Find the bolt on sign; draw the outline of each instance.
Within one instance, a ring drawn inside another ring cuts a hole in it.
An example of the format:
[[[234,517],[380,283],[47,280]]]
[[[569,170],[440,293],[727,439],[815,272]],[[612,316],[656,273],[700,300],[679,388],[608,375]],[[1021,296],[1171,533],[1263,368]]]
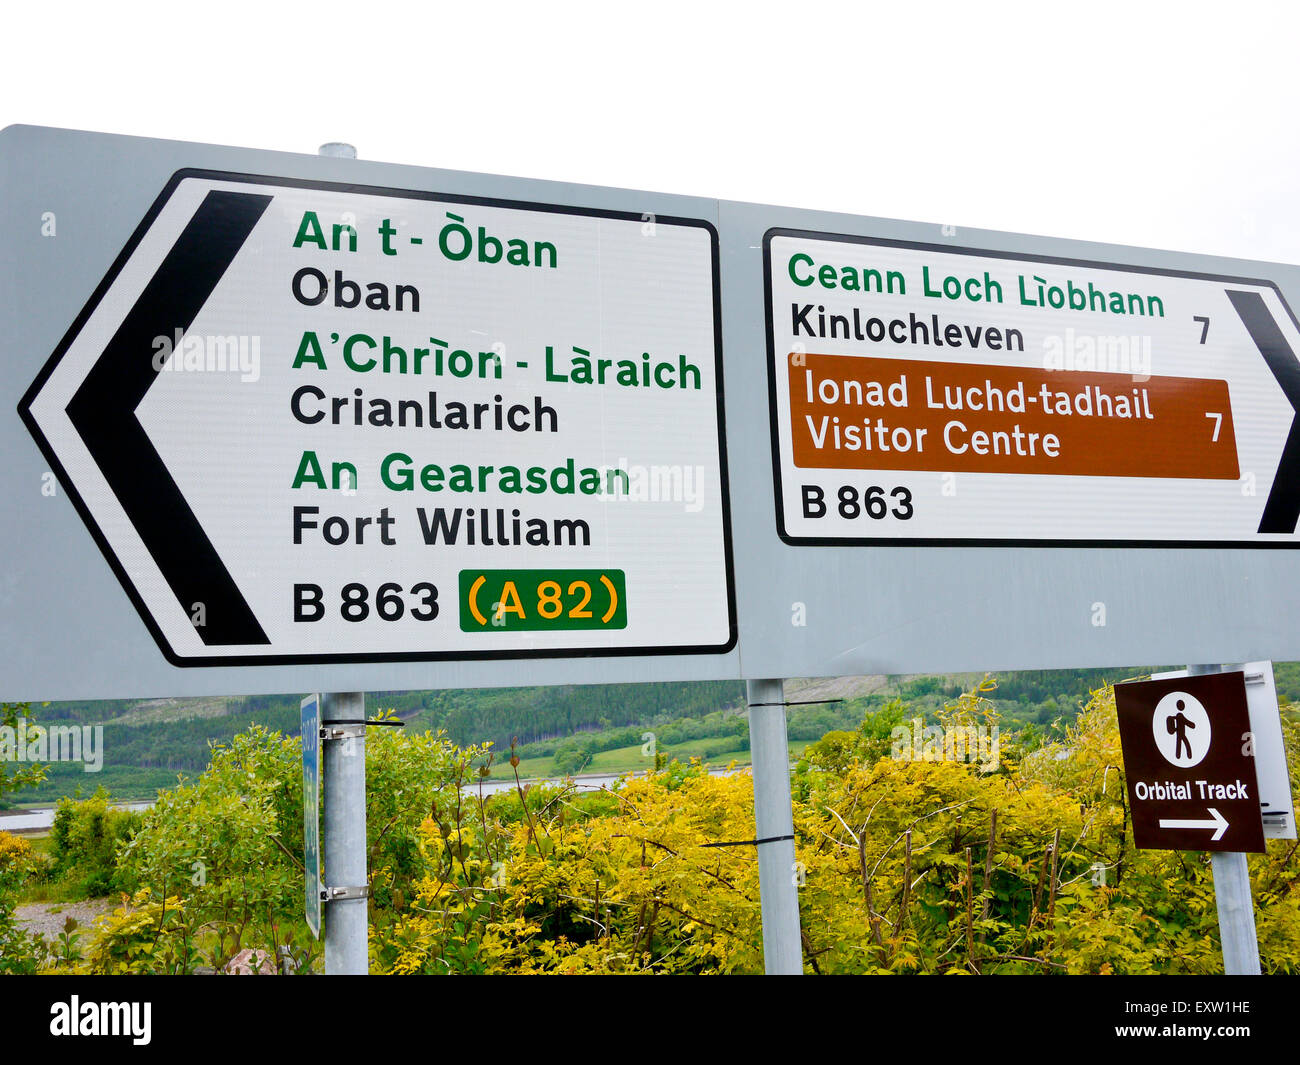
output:
[[[175,665],[726,651],[734,642],[723,441],[717,232],[708,221],[322,182],[191,170],[176,172],[27,393],[21,415],[92,529],[168,659]]]
[[[1250,726],[1244,672],[1232,672],[1117,684],[1115,691],[1124,766],[1135,843],[1140,849],[1257,852],[1265,850],[1253,733]]]
[[[1295,541],[1300,484],[1285,473],[1300,464],[1300,438],[1290,435],[1300,401],[1300,328],[1276,285],[1262,280],[773,228],[764,238],[778,528],[789,543],[1100,542],[1273,545]]]

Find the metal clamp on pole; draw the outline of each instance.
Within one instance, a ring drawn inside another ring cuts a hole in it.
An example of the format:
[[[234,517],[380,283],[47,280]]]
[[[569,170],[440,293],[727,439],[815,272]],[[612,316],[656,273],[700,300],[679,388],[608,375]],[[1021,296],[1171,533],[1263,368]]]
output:
[[[323,741],[335,741],[349,739],[363,738],[365,734],[365,723],[354,723],[338,724],[332,723],[328,725],[322,725],[319,730],[319,738]]]
[[[350,738],[364,738],[366,727],[379,727],[383,726],[396,727],[404,727],[405,722],[398,720],[339,720],[330,722],[328,726],[321,726],[319,735],[321,740],[338,740]]]
[[[701,846],[705,848],[716,848],[740,846],[757,846],[794,840],[794,834],[787,834],[745,841],[730,841],[706,843]]]
[[[320,889],[321,900],[325,902],[337,901],[360,900],[371,898],[371,890],[368,885],[357,887],[327,887]]]

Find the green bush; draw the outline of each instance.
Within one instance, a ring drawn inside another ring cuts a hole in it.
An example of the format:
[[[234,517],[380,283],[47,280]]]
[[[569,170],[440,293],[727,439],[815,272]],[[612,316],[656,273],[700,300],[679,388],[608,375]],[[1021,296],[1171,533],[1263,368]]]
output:
[[[121,870],[132,896],[111,921],[101,921],[87,944],[91,971],[192,971],[198,967],[218,970],[241,949],[257,948],[276,958],[287,955],[297,971],[308,972],[320,959],[321,944],[310,935],[303,918],[303,825],[301,741],[255,725],[213,751],[208,769],[197,779],[159,793],[157,804],[144,814],[141,827],[121,851]],[[404,736],[396,729],[373,729],[366,739],[367,829],[372,926],[414,899],[428,874],[421,825],[455,826],[479,809],[472,786],[488,753],[483,747],[455,748],[439,735]],[[151,929],[156,931],[164,962],[148,959]]]
[[[0,974],[29,974],[37,972],[45,956],[44,944],[39,938],[24,931],[15,924],[13,917],[16,893],[29,874],[37,858],[27,840],[0,830]]]
[[[558,746],[553,759],[554,771],[561,775],[570,775],[578,773],[590,765],[597,751],[596,742],[590,738],[582,738],[568,741]]]
[[[51,833],[51,840],[54,862],[53,877],[74,886],[86,897],[99,897],[123,890],[126,885],[117,865],[118,846],[129,840],[142,822],[138,813],[111,808],[107,791],[101,788],[91,798],[83,800],[61,799],[57,806]]]

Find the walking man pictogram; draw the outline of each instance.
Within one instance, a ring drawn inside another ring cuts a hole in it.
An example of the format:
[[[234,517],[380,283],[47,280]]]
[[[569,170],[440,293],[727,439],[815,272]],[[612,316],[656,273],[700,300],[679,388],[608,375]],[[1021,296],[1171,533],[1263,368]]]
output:
[[[1192,747],[1189,739],[1186,734],[1186,729],[1195,729],[1195,724],[1182,712],[1186,707],[1184,700],[1179,699],[1176,704],[1177,712],[1166,719],[1166,726],[1170,735],[1175,735],[1175,759],[1183,758],[1182,749],[1186,747],[1186,758],[1191,759],[1193,755]]]

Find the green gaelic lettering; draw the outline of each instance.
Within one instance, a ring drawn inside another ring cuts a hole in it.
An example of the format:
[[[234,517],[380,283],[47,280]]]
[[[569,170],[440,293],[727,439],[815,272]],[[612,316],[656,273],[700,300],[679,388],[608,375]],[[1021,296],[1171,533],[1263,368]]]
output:
[[[309,364],[323,370],[327,369],[325,358],[316,333],[309,331],[304,333],[291,368],[297,369]]]
[[[323,250],[328,250],[328,244],[324,235],[320,222],[316,213],[312,211],[305,211],[293,243],[295,249],[309,244]]]

